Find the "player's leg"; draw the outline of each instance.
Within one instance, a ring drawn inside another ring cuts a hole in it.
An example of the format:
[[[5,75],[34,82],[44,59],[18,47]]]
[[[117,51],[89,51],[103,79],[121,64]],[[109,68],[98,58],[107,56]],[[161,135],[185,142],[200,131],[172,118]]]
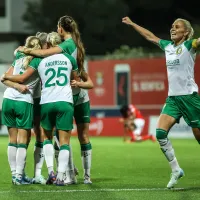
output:
[[[16,162],[17,146],[17,136],[18,130],[19,129],[15,128],[8,127],[9,139],[9,141],[7,151],[8,161],[10,166],[12,177],[12,181],[13,185],[15,183],[16,173]]]
[[[17,134],[18,130],[16,127],[16,121],[15,114],[13,111],[14,105],[14,101],[9,99],[4,98],[3,100],[2,107],[2,124],[7,126],[8,128],[9,137],[9,141],[7,149],[8,162],[9,162],[10,167],[12,175],[12,180],[13,184],[15,182],[16,170],[16,162],[17,144]]]
[[[92,146],[90,142],[89,136],[89,132],[90,114],[90,101],[83,103],[75,106],[74,115],[76,121],[78,134],[78,138],[81,146],[81,153],[82,163],[84,171],[84,183],[86,184],[90,184],[92,183],[90,179],[91,164],[92,156]]]
[[[55,182],[56,178],[54,171],[54,149],[52,141],[53,137],[52,131],[54,126],[55,126],[56,114],[56,113],[54,109],[54,103],[47,103],[41,105],[41,127],[43,128],[44,134],[43,150],[47,168],[48,170],[48,178],[46,184],[52,184]]]
[[[25,176],[24,172],[26,161],[27,148],[30,141],[31,134],[31,130],[33,127],[33,105],[29,103],[21,101],[16,101],[15,104],[16,121],[16,122],[18,129],[18,135],[17,140],[18,146],[16,158],[16,184],[27,184],[23,177]]]
[[[74,164],[73,159],[73,153],[72,146],[70,143],[69,148],[70,146],[69,157],[69,162],[67,166],[65,174],[65,178],[64,183],[68,185],[75,184],[77,183],[76,175],[78,175],[78,170]],[[54,144],[55,156],[57,167],[58,169],[58,159],[59,151],[60,147],[59,138],[58,130],[55,130],[54,133],[54,140],[55,140]]]
[[[33,183],[40,184],[46,184],[46,180],[45,179],[42,175],[41,173],[43,164],[44,162],[43,143],[44,139],[43,136],[43,131],[41,127],[40,128],[40,124],[41,116],[40,118],[41,107],[39,103],[40,102],[40,98],[36,98],[35,100],[34,98],[34,128],[33,128],[35,135],[36,140],[34,148],[34,174]]]
[[[175,154],[174,150],[170,141],[168,138],[168,132],[175,123],[178,122],[182,115],[182,114],[177,106],[175,101],[174,98],[168,97],[162,111],[158,121],[156,132],[156,137],[161,149],[163,153],[167,159],[171,168],[172,172],[170,180],[167,185],[167,188],[173,188],[175,184],[177,184],[179,178],[181,178],[184,174],[183,170],[180,167],[176,157]]]
[[[28,145],[27,145],[31,131],[31,129],[23,129],[19,128],[18,131],[18,135],[17,140],[18,146],[16,156],[16,183],[17,185],[21,185],[23,180],[22,179],[24,174],[25,162],[26,164],[27,149]]]
[[[59,136],[59,144],[60,146],[58,158],[58,168],[57,170],[58,172],[56,180],[56,185],[63,186],[64,184],[65,174],[69,161],[69,152],[70,148],[69,145],[70,141],[71,131],[73,127],[73,119],[74,109],[72,104],[71,103],[63,102],[56,102],[56,108],[58,112],[57,111],[56,122],[56,129],[58,130]]]

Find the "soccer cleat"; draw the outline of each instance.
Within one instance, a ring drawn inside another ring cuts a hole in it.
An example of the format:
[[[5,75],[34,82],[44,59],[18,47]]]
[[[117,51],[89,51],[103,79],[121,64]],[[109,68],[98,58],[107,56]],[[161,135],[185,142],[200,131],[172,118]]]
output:
[[[184,176],[184,172],[181,168],[179,171],[174,171],[176,172],[171,173],[171,178],[167,185],[167,188],[170,189],[174,187],[176,183],[177,185],[178,181],[178,180]]]
[[[46,184],[51,185],[49,184],[54,184],[56,180],[56,176],[53,171],[51,172],[50,173],[46,182]]]
[[[65,185],[68,185],[77,184],[77,180],[75,176],[75,173],[73,172],[71,172],[70,175],[65,177],[64,181]]]
[[[22,184],[31,184],[32,182],[32,178],[30,178],[24,173],[22,176]]]
[[[22,182],[22,178],[16,178],[14,184],[17,185],[22,185],[23,183]]]
[[[55,184],[57,186],[65,186],[64,180],[56,179]]]
[[[91,181],[89,176],[86,174],[84,177],[84,184],[92,184],[92,181]]]
[[[46,183],[46,182],[45,178],[41,175],[40,176],[34,177],[32,181],[33,184],[40,184],[45,185]]]

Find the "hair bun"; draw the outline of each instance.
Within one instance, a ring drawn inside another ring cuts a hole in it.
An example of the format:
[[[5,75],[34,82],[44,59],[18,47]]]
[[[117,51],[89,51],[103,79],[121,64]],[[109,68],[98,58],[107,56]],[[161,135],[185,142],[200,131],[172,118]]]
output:
[[[37,38],[41,33],[42,32],[37,32],[36,34]]]

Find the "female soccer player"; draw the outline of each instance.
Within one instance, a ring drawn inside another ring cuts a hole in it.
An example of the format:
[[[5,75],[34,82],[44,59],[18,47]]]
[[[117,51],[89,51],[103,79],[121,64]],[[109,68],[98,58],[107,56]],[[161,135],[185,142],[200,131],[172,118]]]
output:
[[[157,45],[163,50],[165,51],[168,80],[169,84],[168,97],[160,115],[157,126],[156,132],[156,136],[159,143],[162,151],[168,160],[172,170],[171,178],[167,185],[167,188],[173,188],[180,178],[183,177],[184,173],[180,167],[176,158],[172,145],[167,136],[170,129],[174,124],[179,122],[180,118],[183,117],[187,124],[193,128],[200,128],[200,121],[199,117],[200,109],[200,98],[197,93],[198,91],[198,87],[194,79],[194,68],[196,52],[197,49],[200,45],[200,38],[196,39],[192,39],[194,31],[191,25],[187,20],[178,18],[173,23],[170,31],[171,39],[173,41],[163,40],[155,36],[153,33],[131,21],[129,17],[123,17],[122,22],[131,26],[140,34],[146,39],[151,42]]]
[[[28,79],[34,72],[33,68],[38,69],[39,74],[42,81],[42,85],[41,108],[41,126],[43,127],[45,136],[44,146],[44,150],[45,158],[48,169],[49,177],[46,184],[51,184],[55,182],[57,186],[58,185],[64,186],[64,173],[65,173],[69,158],[69,145],[70,135],[72,127],[73,121],[73,99],[72,92],[70,84],[71,70],[72,72],[72,77],[77,78],[77,72],[78,67],[74,58],[68,54],[57,54],[46,58],[41,61],[41,59],[36,60],[35,62],[30,63],[30,67],[27,69],[23,75],[13,76],[8,76],[4,78],[17,82]],[[58,160],[58,173],[56,178],[54,173],[53,166],[54,151],[52,143],[52,131],[55,125],[57,129],[59,134],[60,150]],[[58,34],[55,38],[61,40]],[[52,47],[54,43],[52,41],[51,45]]]
[[[58,29],[57,31],[59,34],[65,41],[55,47],[48,49],[36,50],[32,50],[22,47],[18,49],[25,53],[37,56],[44,57],[63,52],[65,52],[73,56],[77,61],[80,76],[84,82],[85,81],[89,80],[87,89],[94,87],[90,78],[85,71],[83,66],[84,62],[85,51],[80,35],[77,24],[73,18],[69,16],[64,16],[59,19],[58,24]],[[90,112],[90,104],[89,97],[87,91],[80,88],[74,88],[73,91],[75,105],[74,112],[74,116],[77,124],[78,136],[81,147],[81,153],[82,163],[84,170],[84,184],[91,184],[90,175],[91,162],[92,154],[92,146],[89,139],[89,134]],[[82,83],[79,83],[81,87]]]
[[[43,139],[44,141],[42,130],[40,126],[40,113],[41,107],[39,103],[40,102],[41,92],[41,86],[39,83],[36,91],[38,91],[33,94],[33,103],[34,101],[33,108],[34,112],[33,119],[33,129],[36,139],[34,150],[34,178],[32,179],[32,183],[39,184],[46,184],[46,180],[45,179],[42,175],[41,172],[44,161],[43,144]],[[28,88],[26,85],[20,84],[7,80],[3,82],[5,83],[4,84],[8,86],[16,89],[20,92],[22,93],[29,89]],[[48,34],[44,32],[38,32],[37,31],[36,36],[40,41],[42,49],[47,49],[47,38]],[[18,50],[18,49],[16,49],[14,53],[15,56]]]
[[[12,179],[13,183],[17,185],[21,185],[22,183],[23,170],[24,170],[26,158],[26,151],[30,138],[31,129],[33,126],[33,99],[32,97],[39,83],[39,75],[35,74],[24,83],[27,87],[23,94],[17,90],[13,88],[7,88],[5,92],[4,91],[4,96],[2,108],[2,123],[8,127],[9,137],[9,141],[7,153],[8,153],[8,159],[10,166],[12,174]],[[34,60],[33,56],[26,56],[23,54],[18,52],[16,55],[16,58],[12,65],[9,69],[7,73],[1,78],[4,83],[4,76],[9,75],[16,74],[23,74],[32,60],[33,62]],[[41,47],[39,39],[34,36],[31,36],[27,38],[25,46],[31,48],[39,49]]]

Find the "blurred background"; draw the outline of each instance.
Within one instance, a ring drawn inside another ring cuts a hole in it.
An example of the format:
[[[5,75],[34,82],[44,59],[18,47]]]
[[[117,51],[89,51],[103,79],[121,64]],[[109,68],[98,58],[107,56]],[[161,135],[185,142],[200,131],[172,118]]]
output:
[[[67,0],[0,0],[0,73],[3,74],[11,64],[14,58],[13,52],[19,45],[23,45],[27,36],[34,35],[37,31],[44,32],[57,31],[57,22],[60,17],[64,15],[70,15],[77,21],[86,51],[86,56],[85,65],[94,83],[95,87],[89,92],[91,101],[91,114],[92,118],[90,126],[90,134],[96,136],[121,136],[123,133],[123,127],[119,120],[120,115],[119,110],[120,106],[126,104],[134,104],[142,113],[145,117],[146,121],[145,129],[143,134],[150,133],[155,135],[156,122],[163,105],[167,96],[168,85],[167,80],[164,53],[161,49],[145,40],[131,28],[121,22],[122,17],[128,16],[135,22],[151,31],[160,38],[169,39],[169,31],[174,20],[179,17],[184,18],[190,21],[195,31],[195,37],[200,36],[200,16],[198,10],[199,1],[185,2],[178,0],[134,0],[77,0],[73,1]],[[171,131],[174,137],[185,137],[192,137],[190,129],[182,120],[180,124],[173,127]],[[195,73],[197,85],[200,85],[200,57],[197,56]],[[2,103],[3,94],[5,87],[0,83],[0,103]],[[3,126],[0,134],[5,134],[7,131]]]

